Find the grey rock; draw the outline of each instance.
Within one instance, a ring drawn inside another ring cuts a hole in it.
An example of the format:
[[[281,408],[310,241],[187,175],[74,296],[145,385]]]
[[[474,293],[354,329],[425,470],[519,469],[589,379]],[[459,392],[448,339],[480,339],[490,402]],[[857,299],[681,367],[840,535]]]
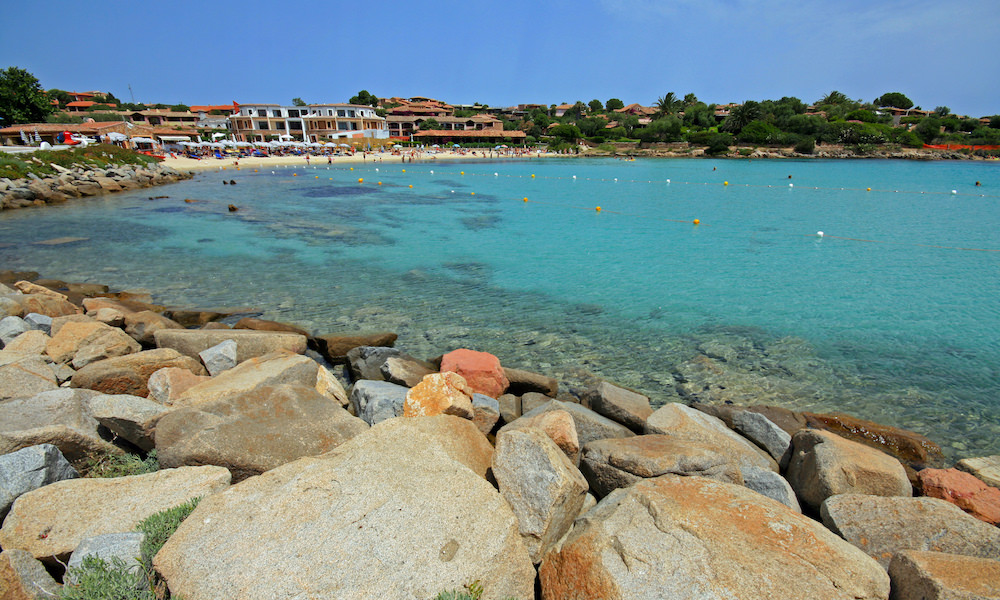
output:
[[[498,434],[493,459],[493,473],[501,493],[511,506],[518,523],[519,530],[533,563],[538,564],[544,554],[556,544],[569,530],[582,508],[588,488],[587,481],[556,444],[540,430],[509,430]]]
[[[894,554],[888,568],[893,590],[890,600],[1000,600],[1000,561],[936,552],[907,550]]]
[[[245,395],[266,386],[285,385],[317,386],[319,365],[314,361],[304,356],[280,350],[275,352],[241,362],[238,366],[189,388],[174,400],[174,406],[193,405],[203,402]]]
[[[527,392],[520,397],[521,415],[528,413],[541,406],[544,405],[553,400],[552,398],[537,392]]]
[[[23,355],[25,356],[12,357],[11,361],[0,367],[0,401],[11,398],[29,396],[46,391],[58,389],[58,383],[56,375],[51,364],[39,356]]]
[[[566,410],[573,418],[577,432],[578,440],[581,446],[592,441],[604,439],[631,437],[636,435],[626,427],[602,416],[591,410],[578,404],[554,400],[550,400],[544,404],[523,413],[522,417],[532,417],[541,413],[556,410]]]
[[[16,338],[16,337],[25,332],[31,330],[31,326],[20,317],[16,316],[8,316],[0,320],[0,342],[4,347]]]
[[[642,432],[646,421],[653,412],[648,397],[626,389],[602,381],[596,387],[589,390],[583,395],[584,403],[591,409],[600,414],[626,426],[635,431]]]
[[[88,454],[111,452],[119,455],[122,451],[102,438],[98,432],[99,423],[89,414],[89,399],[100,394],[87,390],[57,389],[27,397],[17,398],[0,402],[0,455],[31,446],[48,443],[55,445],[69,461],[75,461],[85,458]]]
[[[260,357],[278,350],[285,350],[298,354],[304,353],[306,349],[306,337],[295,333],[275,332],[251,330],[198,330],[176,329],[159,329],[153,334],[158,348],[172,348],[189,357],[199,359],[199,353],[228,339],[234,340],[237,345],[237,362],[241,363],[251,358]]]
[[[583,446],[581,470],[587,479],[594,494],[598,497],[606,496],[616,489],[626,487],[646,478],[653,478],[666,474],[689,476],[700,476],[738,485],[743,484],[739,464],[728,455],[716,452],[711,446],[703,443],[675,439],[665,435],[650,434],[632,437],[592,441]]]
[[[766,598],[825,600],[885,600],[889,594],[889,578],[876,562],[816,522],[743,487],[699,477],[664,475],[613,492],[580,518],[560,547],[546,555],[538,572],[544,598],[584,598],[656,600],[756,600]]]
[[[510,506],[483,476],[490,463],[491,445],[469,420],[444,416],[388,419],[322,457],[304,458],[233,486],[227,493],[206,497],[154,558],[155,569],[163,575],[172,593],[190,600],[233,598],[259,600],[300,595],[305,581],[310,595],[317,598],[428,598],[478,580],[488,598],[533,598],[535,573]],[[469,452],[484,453],[487,462],[473,470],[468,463]],[[350,562],[350,568],[330,568],[331,559]]]
[[[960,459],[956,465],[959,470],[965,471],[975,476],[988,485],[995,487],[1000,487],[1000,455],[994,455],[990,456]]]
[[[104,560],[108,564],[113,565],[116,559],[121,561],[135,580],[135,589],[150,589],[150,581],[146,578],[141,559],[141,547],[146,535],[139,532],[101,534],[83,539],[71,555],[67,564],[68,570],[66,580],[68,584],[77,584],[77,579],[73,570],[82,567],[84,559],[91,556]]]
[[[23,494],[54,482],[78,477],[78,473],[68,462],[56,446],[49,444],[40,444],[6,454],[0,455],[0,523],[7,513],[12,503]]]
[[[733,412],[733,425],[735,430],[767,452],[777,461],[781,469],[785,469],[791,456],[791,436],[759,412],[743,411]]]
[[[199,356],[211,376],[215,376],[236,366],[237,364],[237,344],[234,340],[228,339],[199,353]]]
[[[24,316],[24,321],[33,329],[42,331],[47,334],[51,334],[52,317],[36,313],[30,313]]]
[[[903,550],[930,550],[996,560],[1000,560],[1000,530],[965,513],[955,505],[940,499],[924,497],[911,498],[854,494],[844,494],[829,497],[822,505],[820,512],[824,525],[877,560],[886,569],[893,554]]]
[[[386,359],[381,368],[382,378],[386,381],[408,387],[415,387],[426,375],[439,372],[429,364],[402,356],[394,356]]]
[[[130,395],[102,395],[89,398],[88,405],[90,414],[103,426],[119,437],[133,444],[145,452],[154,449],[153,428],[157,419],[170,409],[152,400]]]
[[[23,313],[23,308],[17,300],[7,296],[0,296],[0,318],[5,318],[11,316],[20,317]]]
[[[767,453],[730,429],[719,419],[679,403],[668,403],[656,411],[646,420],[645,432],[668,435],[678,440],[695,441],[703,443],[715,448],[717,452],[726,453],[741,466],[752,466],[778,471],[778,465]]]
[[[473,421],[484,435],[490,433],[500,418],[500,409],[498,400],[483,394],[474,393],[472,397],[472,402],[474,414]]]
[[[402,350],[384,346],[359,346],[349,350],[346,355],[351,375],[355,380],[385,380],[381,368],[389,357],[399,357],[403,355]]]
[[[41,562],[37,560],[27,551],[14,548],[6,548],[0,554],[0,596],[5,600],[49,600],[60,597],[61,587],[52,577]]]
[[[375,380],[360,380],[355,383],[350,395],[350,402],[353,406],[358,417],[371,425],[396,417],[402,417],[408,388],[387,382]]]
[[[902,464],[896,459],[875,449],[840,437],[830,432],[815,430],[801,430],[793,436],[793,453],[786,476],[801,501],[817,510],[826,498],[840,494],[866,494],[884,496],[912,496],[912,488]]]
[[[770,470],[749,466],[741,468],[744,486],[761,494],[784,504],[796,512],[802,513],[800,505],[791,486],[781,475]]]

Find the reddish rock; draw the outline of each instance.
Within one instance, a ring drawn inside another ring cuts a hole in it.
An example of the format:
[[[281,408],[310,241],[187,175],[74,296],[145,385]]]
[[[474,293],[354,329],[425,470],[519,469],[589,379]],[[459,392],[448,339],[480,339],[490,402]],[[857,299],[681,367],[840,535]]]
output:
[[[70,387],[91,389],[108,394],[126,394],[145,397],[149,394],[147,383],[150,376],[160,369],[167,367],[179,367],[201,375],[207,374],[204,368],[198,361],[167,348],[139,352],[94,362],[81,369],[72,378]]]
[[[403,417],[434,416],[443,414],[452,415],[472,420],[474,414],[474,409],[472,403],[472,391],[462,376],[453,372],[428,374],[419,384],[406,393]]]
[[[248,329],[264,331],[287,332],[295,333],[309,337],[309,332],[297,326],[285,323],[255,318],[247,317],[238,321],[233,327],[235,329]]]
[[[492,354],[465,349],[458,349],[443,355],[441,366],[441,372],[455,372],[461,375],[476,393],[481,393],[496,399],[503,394],[509,385],[509,381],[497,357]]]
[[[981,520],[995,525],[1000,523],[1000,489],[991,487],[972,475],[956,469],[927,469],[920,471],[918,475],[924,496],[941,499],[953,503],[967,513]]]
[[[873,447],[917,468],[924,466],[936,466],[944,464],[944,457],[939,445],[917,433],[864,420],[841,414],[816,414],[807,412],[802,414],[806,419],[809,426],[830,431],[844,438]]]

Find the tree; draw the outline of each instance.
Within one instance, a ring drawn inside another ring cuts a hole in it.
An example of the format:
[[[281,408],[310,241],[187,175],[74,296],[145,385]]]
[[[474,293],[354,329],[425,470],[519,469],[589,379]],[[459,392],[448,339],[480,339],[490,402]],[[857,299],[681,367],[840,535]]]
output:
[[[744,126],[736,138],[741,142],[756,145],[762,145],[776,143],[781,135],[781,131],[775,126],[760,120],[756,120]]]
[[[596,116],[582,119],[577,122],[577,125],[584,136],[591,137],[603,133],[608,122],[605,118]]]
[[[699,103],[699,99],[697,97],[694,93],[687,93],[684,97],[683,102],[684,106],[691,106]]]
[[[561,124],[552,128],[549,134],[567,142],[574,142],[581,137],[581,131],[576,125]]]
[[[730,114],[720,126],[720,131],[725,131],[730,133],[737,134],[745,127],[752,122],[760,118],[762,113],[759,102],[748,100],[741,105],[731,109]]]
[[[670,115],[660,118],[654,121],[648,126],[637,133],[637,137],[643,142],[666,142],[675,141],[680,139],[681,125],[680,119],[673,115]]]
[[[827,105],[840,105],[850,103],[850,99],[844,94],[838,91],[834,90],[819,100],[815,103],[820,106]]]
[[[379,102],[377,97],[371,94],[366,90],[361,90],[357,95],[352,97],[348,102],[352,104],[371,106],[377,106]]]
[[[938,119],[933,117],[929,117],[922,120],[914,127],[913,132],[926,143],[929,144],[941,134],[941,121]]]
[[[592,99],[588,104],[589,108],[592,113],[603,111],[604,107],[603,103],[597,99]]]
[[[680,106],[682,102],[676,96],[673,92],[669,92],[663,96],[656,100],[656,105],[659,115],[669,115],[676,111]]]
[[[73,97],[68,92],[54,88],[47,91],[46,93],[50,100],[56,100],[58,103],[60,108],[64,108],[68,103],[73,101]]]
[[[1000,115],[992,115],[989,120],[989,128],[994,129],[1000,129]]]
[[[423,131],[430,130],[438,130],[442,129],[441,124],[433,118],[428,118],[419,124],[419,130]]]
[[[292,102],[294,106],[307,106],[307,103],[302,99],[298,97],[292,99]]]
[[[610,112],[624,107],[623,101],[617,98],[610,98],[605,104],[605,109]]]
[[[940,117],[945,117],[951,114],[950,108],[946,106],[939,106],[934,109],[934,112]]]
[[[874,100],[874,104],[880,107],[893,107],[901,109],[909,109],[914,106],[913,102],[903,94],[898,92],[889,92],[891,93],[886,93]]]
[[[20,123],[45,122],[47,116],[53,112],[54,108],[45,94],[38,80],[32,74],[25,70],[17,67],[10,67],[0,73],[0,125],[7,126]]]
[[[170,106],[170,110],[177,112],[190,112],[190,106],[183,104],[178,104]]]

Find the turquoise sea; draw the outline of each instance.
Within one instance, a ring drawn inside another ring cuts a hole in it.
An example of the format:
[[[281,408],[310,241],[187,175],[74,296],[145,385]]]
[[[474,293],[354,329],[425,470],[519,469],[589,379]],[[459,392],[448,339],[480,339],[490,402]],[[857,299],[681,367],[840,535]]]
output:
[[[33,269],[48,277],[151,289],[159,303],[249,308],[273,319],[296,322],[318,332],[392,330],[400,334],[397,346],[418,357],[431,357],[460,346],[491,351],[507,365],[547,373],[574,387],[601,377],[643,391],[658,403],[686,398],[777,404],[804,410],[848,413],[921,432],[940,443],[951,456],[1000,454],[1000,164],[980,162],[557,159],[402,163],[396,158],[373,164],[227,170],[201,173],[193,181],[40,209],[0,212],[0,266],[9,269]],[[50,246],[36,243],[68,235],[87,240]]]

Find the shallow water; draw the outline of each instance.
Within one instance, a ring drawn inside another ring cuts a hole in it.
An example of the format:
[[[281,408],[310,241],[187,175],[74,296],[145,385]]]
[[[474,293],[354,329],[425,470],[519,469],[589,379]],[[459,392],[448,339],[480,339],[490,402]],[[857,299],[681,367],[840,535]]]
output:
[[[597,376],[639,389],[658,402],[678,400],[678,389],[697,398],[764,402],[817,411],[840,411],[919,431],[939,442],[951,456],[1000,452],[1000,207],[1000,167],[993,163],[882,161],[547,160],[389,164],[210,172],[180,184],[38,210],[0,212],[0,257],[3,268],[37,270],[45,276],[153,289],[159,302],[205,306],[244,306],[275,319],[297,322],[321,332],[387,328],[401,334],[397,346],[417,356],[433,356],[461,346],[494,352],[508,365],[550,373],[569,385],[584,385]],[[35,242],[67,236],[88,237],[86,241],[48,247]]]

